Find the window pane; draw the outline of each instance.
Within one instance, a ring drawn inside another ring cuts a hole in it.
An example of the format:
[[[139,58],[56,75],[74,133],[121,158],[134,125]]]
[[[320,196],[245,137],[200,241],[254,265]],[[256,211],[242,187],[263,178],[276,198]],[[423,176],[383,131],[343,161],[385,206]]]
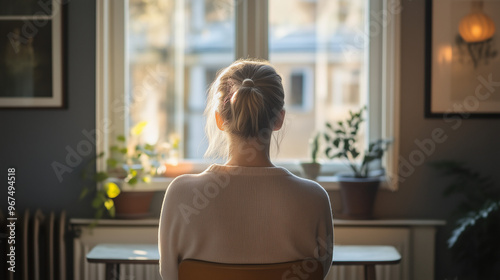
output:
[[[204,123],[203,112],[206,100],[206,89],[215,76],[217,70],[231,63],[234,57],[234,0],[129,0],[128,33],[128,52],[130,76],[128,97],[130,101],[130,127],[142,121],[149,122],[143,133],[143,140],[149,143],[168,141],[172,135],[180,136],[180,146],[181,156],[185,158],[202,158],[207,146],[204,134]]]
[[[304,74],[299,72],[300,73],[292,73],[290,78],[290,82],[291,86],[289,94],[290,94],[289,102],[291,107],[297,107],[299,108],[303,106],[304,92]]]
[[[285,126],[285,136],[281,142],[277,158],[282,160],[291,159],[310,159],[307,140],[318,130],[323,130],[326,121],[334,121],[346,118],[349,110],[357,110],[366,103],[366,63],[364,41],[364,18],[367,1],[361,0],[269,0],[269,51],[270,61],[282,76],[285,89],[285,107],[287,111],[287,122]],[[363,130],[359,140],[362,146],[365,139]]]

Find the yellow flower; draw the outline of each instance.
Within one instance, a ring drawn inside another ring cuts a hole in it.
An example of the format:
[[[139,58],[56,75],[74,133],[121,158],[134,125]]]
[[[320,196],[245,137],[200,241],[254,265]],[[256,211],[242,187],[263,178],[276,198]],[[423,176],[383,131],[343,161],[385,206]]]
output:
[[[120,190],[118,186],[115,183],[111,182],[107,182],[104,187],[107,195],[110,198],[114,198],[120,194]]]
[[[104,205],[106,208],[106,209],[110,210],[114,205],[114,203],[112,199],[107,199],[104,204]]]
[[[148,122],[146,121],[142,121],[140,122],[134,126],[131,130],[132,135],[140,135],[146,126],[147,126]]]
[[[180,140],[180,136],[178,134],[174,133],[175,134],[170,135],[170,141],[173,149],[178,149],[179,147]]]

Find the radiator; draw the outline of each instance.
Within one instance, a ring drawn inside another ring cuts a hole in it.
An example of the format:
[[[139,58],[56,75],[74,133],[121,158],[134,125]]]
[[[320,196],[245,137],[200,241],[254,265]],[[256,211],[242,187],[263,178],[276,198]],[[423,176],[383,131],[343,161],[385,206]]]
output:
[[[144,221],[134,226],[130,226],[130,221],[111,220],[101,222],[108,224],[98,226],[91,231],[88,227],[88,222],[82,219],[72,219],[77,235],[74,241],[74,280],[104,280],[105,266],[101,264],[91,264],[87,262],[85,257],[91,248],[100,243],[135,243],[139,240],[144,243],[157,243],[157,220]],[[410,248],[410,231],[406,228],[373,228],[368,231],[353,227],[336,227],[335,232],[335,243],[341,245],[392,245],[398,250],[402,257],[401,263],[396,265],[376,265],[376,275],[378,280],[409,280]],[[158,265],[120,265],[120,279],[131,280],[138,280],[161,279],[158,273]],[[328,280],[355,280],[364,278],[364,271],[362,266],[332,266],[326,278]]]
[[[66,267],[66,247],[65,242],[67,229],[66,222],[66,215],[64,210],[57,216],[53,211],[45,215],[39,208],[35,211],[31,211],[27,208],[21,216],[17,216],[15,223],[15,244],[7,244],[7,238],[1,240],[2,252],[6,252],[11,245],[15,245],[15,272],[11,272],[7,270],[6,259],[4,263],[5,256],[2,256],[2,270],[0,273],[1,279],[16,280],[67,280]],[[11,232],[5,227],[9,222],[4,215],[0,214],[0,227],[1,231],[6,233],[1,237],[7,237]]]

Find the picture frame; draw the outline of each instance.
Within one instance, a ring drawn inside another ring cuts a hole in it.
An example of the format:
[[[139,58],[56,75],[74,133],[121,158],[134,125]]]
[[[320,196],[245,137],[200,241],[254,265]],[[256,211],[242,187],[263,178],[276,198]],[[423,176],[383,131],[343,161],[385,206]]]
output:
[[[500,1],[481,0],[426,0],[425,85],[425,118],[500,118]],[[480,28],[480,33],[486,37],[492,22],[497,30],[489,39],[473,42],[469,35],[468,30],[474,26],[471,22],[471,18],[481,17],[479,21],[490,24]]]
[[[67,99],[65,87],[65,47],[64,40],[66,0],[48,0],[44,1],[26,0],[13,0],[11,1],[1,1],[0,6],[0,55],[0,109],[63,109],[67,107]]]

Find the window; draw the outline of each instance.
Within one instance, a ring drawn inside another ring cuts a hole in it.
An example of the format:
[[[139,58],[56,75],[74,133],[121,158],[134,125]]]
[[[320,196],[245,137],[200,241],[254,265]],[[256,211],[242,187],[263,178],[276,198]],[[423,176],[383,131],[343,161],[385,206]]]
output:
[[[312,96],[310,93],[306,93],[307,88],[305,86],[305,74],[301,71],[295,71],[290,75],[289,84],[290,86],[287,92],[288,100],[288,107],[293,108],[306,109],[305,98]]]
[[[128,129],[145,120],[148,124],[143,132],[143,141],[152,144],[169,140],[174,134],[181,138],[180,144],[181,158],[198,159],[202,157],[207,146],[204,136],[204,123],[203,112],[205,107],[206,89],[215,76],[217,70],[231,63],[234,58],[234,8],[231,0],[193,0],[189,1],[159,0],[144,1],[140,0],[129,0],[125,19],[128,26],[125,30],[127,47],[125,54],[129,62],[125,66],[128,70],[128,89],[124,95],[130,100]]]
[[[180,157],[189,161],[201,159],[207,146],[203,128],[205,124],[203,113],[206,97],[206,90],[218,71],[240,57],[258,57],[269,59],[283,78],[286,96],[285,107],[287,111],[286,134],[275,157],[280,162],[309,159],[308,140],[315,131],[322,130],[326,121],[334,121],[345,118],[350,110],[356,110],[365,104],[369,106],[368,128],[365,132],[365,140],[396,135],[393,130],[398,127],[394,119],[397,88],[397,61],[392,55],[397,48],[398,12],[394,7],[400,7],[398,0],[355,0],[349,1],[303,0],[130,0],[98,3],[98,34],[104,43],[98,43],[98,55],[110,58],[104,61],[98,60],[98,93],[104,95],[99,113],[104,120],[108,115],[113,124],[119,127],[109,134],[106,141],[112,141],[112,134],[124,134],[138,122],[148,121],[143,140],[150,143],[167,140],[174,135],[180,138]]]

